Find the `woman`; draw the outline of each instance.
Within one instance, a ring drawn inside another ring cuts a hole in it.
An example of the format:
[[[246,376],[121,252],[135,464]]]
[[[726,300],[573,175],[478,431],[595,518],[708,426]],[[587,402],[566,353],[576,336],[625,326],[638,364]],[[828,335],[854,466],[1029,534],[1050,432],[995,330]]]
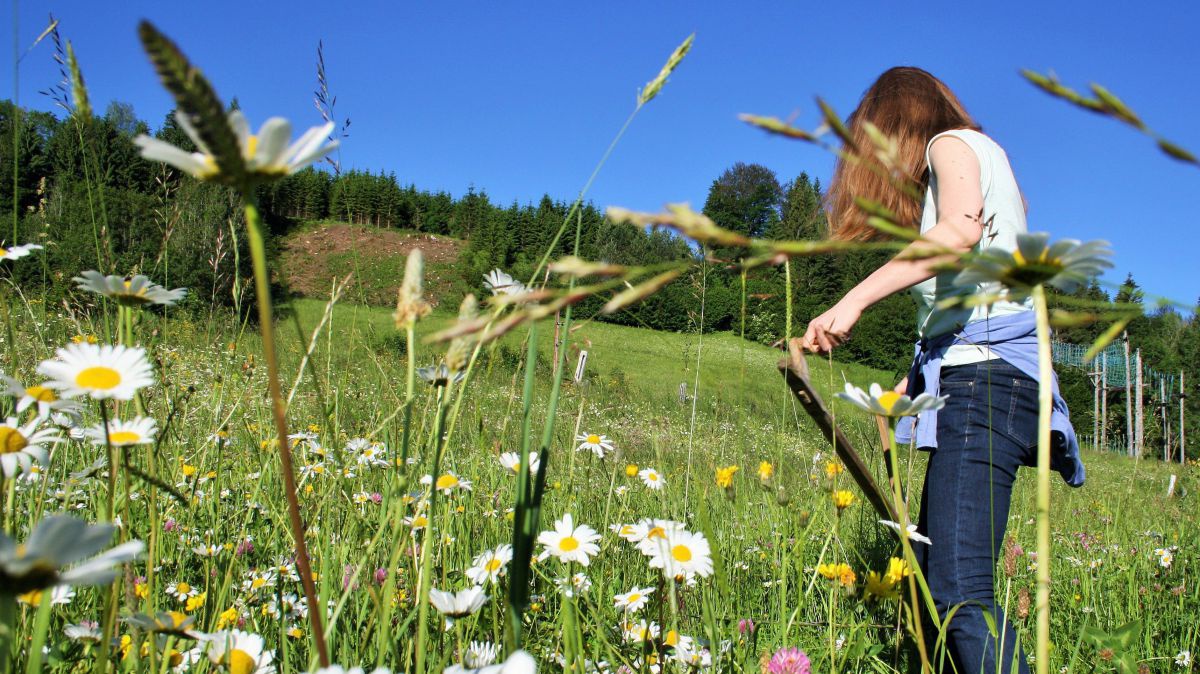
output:
[[[983,306],[948,306],[944,301],[959,296],[996,294],[999,288],[955,286],[955,272],[943,268],[960,253],[994,247],[1015,251],[1017,234],[1026,232],[1025,205],[1004,151],[984,133],[945,84],[919,68],[899,67],[886,71],[867,91],[846,125],[859,150],[872,147],[865,129],[868,121],[897,142],[892,177],[867,161],[839,161],[828,196],[830,232],[834,239],[866,241],[877,235],[853,200],[859,196],[881,203],[920,232],[923,237],[849,291],[836,305],[811,321],[801,342],[810,352],[826,353],[846,341],[865,308],[894,293],[910,288],[917,302],[918,350],[912,369],[896,390],[912,395],[927,390],[947,396],[946,405],[936,415],[924,414],[917,422],[917,445],[931,451],[921,501],[918,528],[933,544],[915,546],[933,598],[943,618],[956,606],[961,606],[946,627],[948,650],[958,673],[1029,671],[1014,632],[994,598],[994,572],[1005,534],[1013,483],[1019,466],[1036,464],[1038,397],[1034,321],[1030,303],[999,301]],[[1074,441],[1063,406],[1055,465],[1073,485],[1083,484],[1083,469],[1074,451],[1066,451]],[[984,612],[991,612],[1001,639],[992,638]],[[923,189],[923,204],[900,187]],[[931,256],[933,249],[952,253]]]

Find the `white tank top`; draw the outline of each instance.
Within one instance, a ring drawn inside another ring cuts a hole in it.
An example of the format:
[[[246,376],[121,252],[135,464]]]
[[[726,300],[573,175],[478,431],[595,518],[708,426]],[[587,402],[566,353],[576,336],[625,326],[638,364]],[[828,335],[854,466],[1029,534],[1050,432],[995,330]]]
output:
[[[996,248],[1012,251],[1016,249],[1016,234],[1027,232],[1024,203],[1004,150],[988,136],[974,130],[960,129],[942,132],[930,139],[925,152],[926,165],[930,167],[929,148],[936,139],[945,136],[953,136],[965,142],[975,153],[980,165],[980,185],[983,196],[983,234],[974,251]],[[918,306],[917,317],[918,334],[922,337],[934,337],[958,330],[967,323],[1016,313],[1033,309],[1031,299],[1020,304],[1007,301],[999,301],[989,306],[937,309],[936,304],[950,297],[980,293],[996,293],[1000,289],[998,284],[982,284],[978,286],[958,287],[952,283],[958,272],[948,271],[915,285],[911,289]],[[986,345],[955,345],[948,348],[943,358],[943,367],[980,362],[996,357]],[[928,187],[925,194],[920,232],[925,233],[937,224],[937,176],[931,171]]]

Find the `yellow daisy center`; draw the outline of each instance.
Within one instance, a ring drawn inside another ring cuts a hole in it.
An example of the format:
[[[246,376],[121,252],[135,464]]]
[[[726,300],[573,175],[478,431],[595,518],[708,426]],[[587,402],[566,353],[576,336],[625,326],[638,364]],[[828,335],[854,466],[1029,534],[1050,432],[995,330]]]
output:
[[[230,674],[252,674],[258,666],[255,659],[243,650],[239,649],[233,649],[230,653],[228,659],[228,666]]]
[[[642,595],[639,593],[632,593],[627,599],[627,604],[631,604],[635,603],[641,599]]]
[[[494,572],[502,566],[502,562],[498,558],[492,558],[488,560],[484,566],[485,570],[489,572]]]
[[[266,584],[265,578],[257,577],[251,580],[251,589],[259,589]]]
[[[143,437],[139,434],[132,431],[124,430],[110,433],[109,438],[111,443],[116,444],[133,444],[139,442]]]
[[[258,141],[258,137],[255,135],[251,135],[246,139],[245,154],[246,158],[249,159],[254,157],[257,151]]]
[[[886,391],[879,396],[877,400],[883,409],[889,414],[891,413],[896,403],[901,399],[902,395],[894,391]]]
[[[677,545],[672,548],[671,555],[677,561],[683,563],[691,561],[693,557],[692,551],[686,545]]]
[[[600,443],[600,436],[593,434],[587,436],[587,442],[592,444],[596,444]]]
[[[27,438],[17,429],[6,426],[0,426],[0,454],[16,453],[25,449],[29,443]]]
[[[565,536],[560,543],[560,549],[566,552],[570,552],[579,548],[579,541],[573,536]]]
[[[80,371],[75,378],[76,385],[85,389],[110,390],[120,385],[122,378],[120,373],[111,367],[103,366],[91,366]]]
[[[176,585],[176,592],[179,594],[188,594],[191,590],[191,586],[185,582],[181,582]]]
[[[27,396],[41,403],[52,403],[58,399],[52,390],[44,386],[39,386],[28,387],[25,392]]]
[[[446,474],[439,477],[436,482],[436,488],[442,490],[450,489],[458,485],[459,479],[455,476],[451,474]]]
[[[665,538],[665,531],[663,527],[659,526],[655,526],[647,532],[646,538]]]
[[[674,646],[678,645],[679,639],[678,633],[674,630],[669,630],[664,640],[665,645],[670,646]]]
[[[426,525],[428,521],[425,516],[417,516],[413,521],[413,527],[422,527]]]

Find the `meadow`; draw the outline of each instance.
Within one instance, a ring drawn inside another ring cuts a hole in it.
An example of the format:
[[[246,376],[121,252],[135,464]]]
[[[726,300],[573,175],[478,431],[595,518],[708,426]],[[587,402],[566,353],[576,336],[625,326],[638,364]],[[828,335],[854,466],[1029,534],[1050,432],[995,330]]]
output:
[[[567,348],[588,347],[588,368],[581,384],[565,384],[547,477],[544,529],[568,513],[600,534],[588,565],[549,557],[534,564],[525,646],[548,669],[573,646],[591,669],[646,671],[673,646],[690,642],[717,671],[755,671],[764,655],[789,646],[804,650],[815,671],[905,671],[914,656],[898,626],[895,596],[866,585],[869,572],[884,573],[898,548],[893,534],[859,498],[839,509],[830,494],[854,488],[811,423],[796,409],[774,366],[779,353],[730,335],[670,334],[590,322],[572,332]],[[516,475],[500,458],[520,446],[522,334],[509,335],[482,358],[449,441],[441,475],[456,478],[439,513],[423,510],[428,447],[416,442],[407,461],[400,461],[399,417],[406,364],[389,310],[338,304],[318,333],[326,304],[298,299],[280,323],[282,373],[299,383],[289,411],[309,543],[333,661],[351,666],[382,664],[402,671],[412,666],[422,541],[432,535],[433,587],[452,591],[481,586],[489,598],[479,610],[450,624],[433,615],[428,662],[441,669],[503,642],[505,571],[479,581],[477,556],[510,542]],[[153,445],[131,449],[127,461],[172,487],[166,492],[123,470],[115,493],[122,538],[155,541],[153,569],[143,559],[124,572],[121,614],[178,612],[192,631],[238,628],[262,637],[278,671],[307,671],[314,662],[288,528],[256,335],[226,316],[197,317],[140,313],[135,326],[160,373],[144,404],[162,426]],[[1089,451],[1089,483],[1080,490],[1054,485],[1053,666],[1104,672],[1126,651],[1152,671],[1177,670],[1176,655],[1196,648],[1197,585],[1187,582],[1196,563],[1197,523],[1189,492],[1195,467],[1188,467],[1174,497],[1166,497],[1168,474],[1179,468]],[[47,669],[80,672],[105,656],[141,672],[154,662],[183,672],[196,657],[190,638],[159,634],[152,648],[148,631],[123,622],[120,640],[107,656],[82,627],[102,622],[108,587],[52,592]],[[74,438],[55,446],[48,468],[7,480],[5,530],[22,531],[51,512],[104,513],[109,498],[103,447]],[[708,537],[714,572],[673,587],[618,530],[647,518],[685,522]],[[105,338],[102,313],[72,316],[31,303],[13,313],[12,376],[34,381],[33,367],[61,344]],[[999,593],[1018,630],[1029,632],[1034,575],[1032,473],[1018,482]],[[838,401],[837,413],[881,476],[883,469],[867,416]],[[846,378],[863,384],[889,375],[812,360],[816,380],[831,392]],[[418,438],[436,423],[439,387],[419,388],[412,423]],[[601,460],[574,438],[601,433],[613,447]],[[29,639],[38,611],[24,596],[16,626]],[[535,408],[545,408],[551,372],[537,367]],[[539,363],[551,360],[551,332],[543,329],[537,350]],[[907,472],[920,483],[922,455],[906,452]],[[823,564],[844,564],[852,570],[831,580],[817,572]],[[441,312],[418,324],[424,334],[452,321]],[[632,591],[649,599],[636,609],[613,604]],[[727,487],[717,485],[719,469],[737,466]],[[1124,643],[1110,635],[1131,624],[1136,637]],[[417,364],[433,363],[438,354],[422,346]],[[681,402],[679,382],[693,395],[698,372],[699,394]],[[390,603],[394,625],[380,625]],[[81,426],[97,421],[89,409]]]
[[[111,672],[430,672],[860,672],[947,671],[943,624],[932,613],[912,546],[937,544],[880,519],[776,369],[781,353],[731,332],[667,332],[605,323],[572,310],[600,297],[599,315],[624,312],[706,259],[626,265],[580,260],[581,194],[525,286],[498,270],[471,282],[467,297],[448,296],[446,259],[431,265],[428,286],[420,253],[364,268],[358,259],[337,259],[334,266],[398,294],[396,310],[354,302],[367,297],[332,281],[329,299],[281,299],[273,286],[259,189],[322,158],[337,146],[331,121],[291,142],[289,124],[275,117],[253,135],[242,112],[228,109],[174,43],[144,21],[138,33],[164,84],[180,106],[179,124],[195,151],[144,135],[135,140],[143,156],[237,195],[249,269],[233,267],[234,309],[162,287],[145,276],[43,268],[41,289],[11,281],[3,285],[4,425],[0,426],[0,672]],[[1049,479],[1049,388],[1044,389],[1040,465],[1019,480],[999,565],[997,594],[1037,671],[1190,671],[1199,636],[1200,592],[1190,578],[1197,564],[1196,468],[1084,450],[1089,482],[1080,490]],[[1020,251],[961,256],[961,270],[1034,297],[1043,365],[1049,367],[1049,322],[1044,290],[1094,277],[1108,251],[1106,245],[1019,237]],[[812,379],[878,482],[887,484],[881,432],[910,405],[939,405],[938,400],[875,392],[859,406],[835,397],[847,384],[892,386],[896,374],[811,358]],[[655,215],[609,209],[612,222],[668,227],[706,251],[738,252],[738,269],[783,266],[788,282],[785,338],[793,333],[790,258],[847,249],[835,242],[762,240],[725,229],[683,205]],[[925,455],[897,447],[892,508],[917,508]],[[689,37],[639,93],[636,111],[653,99],[691,46]],[[37,263],[40,244],[3,248],[6,272]],[[67,46],[75,114],[90,119],[82,77]],[[750,122],[786,137],[816,139],[778,120],[758,118]],[[863,203],[882,230],[904,237],[879,204]],[[573,224],[575,255],[550,259]],[[70,279],[67,294],[48,293],[50,279]],[[823,108],[832,133],[844,132],[836,115]],[[427,290],[445,293],[434,312]],[[875,150],[887,164],[887,138]]]

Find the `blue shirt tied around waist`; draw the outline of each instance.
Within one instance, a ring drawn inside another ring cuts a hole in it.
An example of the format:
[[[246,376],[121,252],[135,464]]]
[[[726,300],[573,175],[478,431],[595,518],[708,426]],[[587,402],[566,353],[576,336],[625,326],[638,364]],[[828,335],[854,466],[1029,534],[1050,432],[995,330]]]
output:
[[[915,396],[923,392],[936,396],[940,394],[940,378],[943,353],[953,344],[987,344],[995,354],[1037,382],[1039,375],[1035,312],[1025,311],[1000,317],[969,322],[958,331],[918,341],[909,374],[907,395]],[[1085,468],[1080,457],[1077,437],[1070,421],[1068,408],[1060,393],[1056,375],[1053,381],[1053,399],[1051,421],[1051,467],[1059,472],[1071,487],[1083,486],[1085,479]],[[915,438],[918,448],[937,448],[937,409],[920,413],[918,424],[915,417],[901,417],[896,426],[897,443],[911,443]]]

